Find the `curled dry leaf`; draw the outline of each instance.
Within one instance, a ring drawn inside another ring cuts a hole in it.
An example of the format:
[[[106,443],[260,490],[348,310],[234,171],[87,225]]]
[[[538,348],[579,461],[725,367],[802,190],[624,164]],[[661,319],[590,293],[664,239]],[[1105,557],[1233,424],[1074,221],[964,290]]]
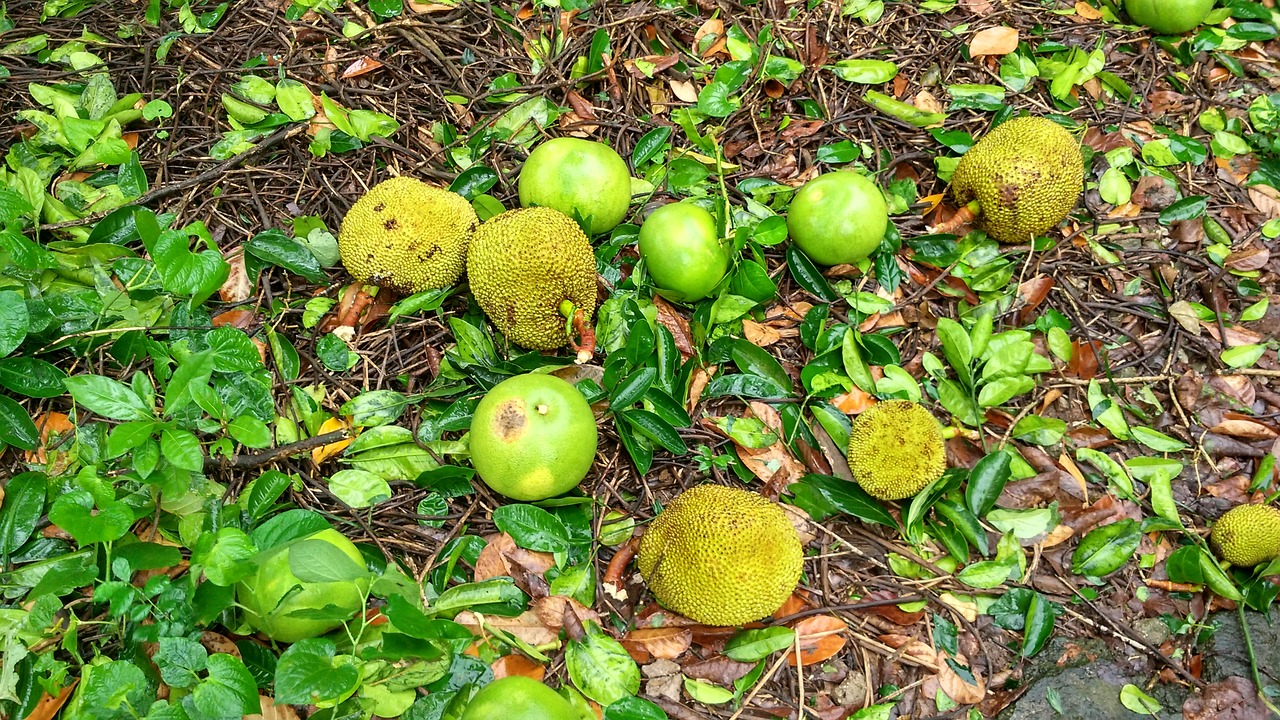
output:
[[[475,565],[475,580],[478,582],[500,576],[512,577],[518,566],[526,573],[530,572],[540,575],[555,565],[552,553],[530,551],[519,547],[511,536],[505,533],[498,533],[487,537],[488,544],[481,550]]]
[[[206,630],[201,633],[200,644],[211,654],[221,653],[230,655],[238,659],[243,659],[239,649],[230,639],[216,632]]]
[[[695,51],[703,45],[704,39],[709,36],[713,38],[704,50],[700,53],[703,58],[707,58],[725,49],[727,42],[723,20],[716,18],[712,18],[704,22],[695,34],[693,47]]]
[[[694,354],[692,334],[688,321],[669,303],[655,294],[653,301],[654,305],[657,310],[657,321],[671,333],[675,342],[676,349],[680,352],[683,360],[689,359]]]
[[[971,665],[963,655],[957,656],[951,661],[962,668],[959,671],[948,662],[948,656],[940,651],[937,656],[938,678],[943,691],[956,702],[963,705],[974,704],[982,701],[986,693],[986,684],[978,670]],[[968,673],[963,673],[964,668],[968,669]]]
[[[639,628],[629,633],[620,641],[624,648],[639,662],[648,662],[650,658],[674,660],[688,650],[693,640],[692,632],[688,628],[680,627],[661,627],[657,628]],[[640,659],[637,655],[645,658]]]
[[[690,678],[701,680],[722,686],[731,687],[733,682],[746,675],[755,667],[755,663],[751,663],[735,661],[722,655],[715,655],[705,659],[686,663],[681,668],[683,673]]]
[[[1248,440],[1269,440],[1277,437],[1277,432],[1267,426],[1246,417],[1233,413],[1227,413],[1219,423],[1210,429],[1211,432]]]
[[[522,676],[541,682],[545,674],[545,667],[517,653],[513,653],[503,656],[494,661],[491,665],[495,680],[512,676]]]
[[[1074,7],[1077,15],[1081,18],[1088,20],[1096,20],[1102,17],[1101,11],[1086,2],[1082,0],[1075,3]]]
[[[844,634],[847,630],[846,624],[837,617],[830,615],[817,615],[802,619],[792,626],[796,633],[799,647],[798,657],[795,649],[789,650],[788,663],[794,667],[799,663],[805,666],[813,665],[828,659],[840,652],[847,643],[847,639]]]
[[[781,333],[776,329],[768,325],[760,324],[748,319],[743,319],[743,326],[744,335],[749,342],[760,347],[766,347],[779,341],[782,337]]]
[[[549,628],[558,629],[565,626],[567,617],[576,618],[576,622],[580,625],[589,621],[599,624],[601,620],[595,610],[588,608],[572,598],[556,595],[549,595],[533,601],[530,606],[532,611],[536,613],[541,622]]]
[[[916,664],[931,668],[936,667],[937,653],[928,645],[921,641],[910,636],[896,633],[887,633],[876,636],[878,640],[894,650],[902,651],[903,656],[911,658]]]
[[[367,56],[363,56],[352,63],[342,72],[341,79],[347,79],[360,76],[378,69],[382,67],[383,63]]]
[[[484,626],[482,627],[480,619],[473,611],[465,611],[454,617],[456,622],[469,630],[474,636],[483,637],[490,634],[486,627],[510,634],[531,645],[537,646],[556,642],[559,632],[544,625],[535,611],[529,609],[517,617],[504,617],[489,615],[484,616]]]
[[[318,466],[330,458],[342,452],[355,438],[347,438],[312,450],[312,460]],[[350,424],[348,420],[336,417],[331,417],[322,424],[317,434],[321,435],[336,431],[350,429]]]
[[[66,414],[52,411],[45,411],[35,418],[34,423],[39,433],[40,443],[34,451],[28,451],[24,453],[25,462],[46,465],[49,460],[47,448],[51,437],[63,436],[76,430]],[[63,450],[55,450],[54,467],[43,469],[51,473],[65,469],[69,461],[69,454]]]
[[[228,251],[225,258],[230,267],[228,276],[219,290],[219,296],[224,302],[233,303],[243,302],[253,296],[253,285],[248,276],[245,265],[243,247],[238,247]]]
[[[243,716],[243,720],[298,720],[299,717],[295,708],[289,705],[276,705],[273,698],[263,695],[259,695],[260,713]]]
[[[969,44],[970,55],[974,57],[986,55],[1002,56],[1013,52],[1017,49],[1019,34],[1016,29],[1004,26],[983,29],[974,35]]]
[[[78,677],[74,679],[54,697],[44,692],[31,713],[26,716],[26,720],[52,720],[67,702],[79,681]]]

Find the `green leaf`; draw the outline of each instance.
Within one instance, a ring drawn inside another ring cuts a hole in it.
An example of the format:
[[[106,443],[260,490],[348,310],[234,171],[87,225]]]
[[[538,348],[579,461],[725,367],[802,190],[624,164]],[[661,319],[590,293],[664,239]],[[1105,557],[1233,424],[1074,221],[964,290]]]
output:
[[[0,385],[12,391],[29,397],[44,398],[56,397],[67,391],[64,381],[67,376],[62,370],[50,363],[36,358],[20,356],[0,359]]]
[[[613,638],[605,634],[595,622],[587,621],[584,625],[585,635],[579,640],[570,641],[566,653],[566,664],[572,684],[586,697],[603,705],[609,705],[625,697],[636,695],[639,691],[641,677],[639,667],[622,646]]]
[[[1220,357],[1223,363],[1234,369],[1247,368],[1255,364],[1270,347],[1265,344],[1252,344],[1232,347],[1223,351]]]
[[[270,428],[267,424],[255,417],[247,414],[237,416],[228,425],[228,432],[234,439],[249,448],[260,449],[269,447],[272,442],[272,433]]]
[[[563,552],[569,549],[569,535],[567,529],[561,520],[544,509],[529,504],[510,504],[497,507],[492,514],[493,522],[500,530],[511,536],[518,546],[531,550],[545,552]]]
[[[1130,518],[1094,528],[1081,540],[1073,555],[1072,562],[1072,571],[1078,574],[1094,577],[1101,577],[1116,571],[1125,565],[1136,551],[1142,538],[1139,524]]]
[[[841,299],[840,295],[830,286],[826,279],[808,257],[793,243],[789,243],[785,251],[786,261],[792,276],[801,287],[818,299],[824,302],[836,302]]]
[[[603,713],[603,720],[667,720],[668,716],[661,708],[650,701],[639,697],[629,696],[622,698],[607,706]]]
[[[244,245],[246,253],[262,261],[285,269],[301,276],[312,282],[323,282],[325,275],[317,259],[308,249],[278,229],[268,229],[257,234]]]
[[[333,642],[322,639],[304,639],[292,645],[280,656],[275,673],[275,701],[280,704],[306,705],[335,700],[355,691],[360,682],[360,671],[350,658],[336,659],[336,647]]]
[[[40,442],[39,432],[27,411],[17,402],[5,395],[0,395],[0,446],[6,443],[24,450],[34,450]]]
[[[635,431],[661,446],[674,455],[682,455],[687,453],[688,449],[684,441],[673,427],[654,413],[645,410],[633,409],[619,414]]]
[[[249,491],[245,507],[251,517],[258,521],[265,516],[291,483],[289,476],[277,470],[268,470],[258,477],[253,483]]]
[[[49,510],[49,520],[72,536],[82,546],[114,541],[122,538],[134,521],[133,512],[123,502],[115,501],[106,502],[95,510],[93,497],[87,490],[74,490],[58,497]]]
[[[632,156],[632,168],[637,170],[646,163],[658,157],[671,135],[671,128],[667,126],[658,126],[647,132],[637,141]]]
[[[748,398],[771,399],[789,398],[792,394],[788,386],[783,386],[768,378],[744,374],[734,374],[732,375],[722,375],[712,379],[705,388],[702,397],[706,399],[727,396],[739,396]]]
[[[339,411],[343,415],[351,416],[353,427],[370,427],[386,425],[395,421],[401,416],[410,402],[403,394],[390,390],[377,390],[363,393],[343,404]]]
[[[0,563],[28,541],[34,532],[43,514],[46,497],[46,475],[36,472],[27,472],[18,474],[9,479],[4,488],[4,500],[0,507]]]
[[[969,335],[960,324],[948,318],[939,318],[936,330],[944,355],[962,383],[967,385],[972,383],[971,368],[973,357],[972,343]]]
[[[258,551],[252,540],[239,528],[221,528],[209,543],[203,539],[193,554],[193,563],[202,565],[206,576],[212,584],[224,587],[228,587],[252,575],[257,567],[252,560]]]
[[[846,513],[866,522],[877,523],[896,530],[899,526],[893,516],[877,501],[856,484],[836,477],[814,474],[809,474],[789,486],[786,490],[794,496],[793,504],[805,510],[816,521],[820,522],[838,513]]]
[[[1033,592],[1025,614],[1024,627],[1025,625],[1021,655],[1028,658],[1038,654],[1047,643],[1053,631],[1056,618],[1062,611],[1060,606],[1050,601],[1038,592]]]
[[[686,693],[697,702],[707,705],[714,705],[723,704],[733,700],[735,696],[732,691],[709,683],[685,677],[683,683]]]
[[[1170,205],[1160,213],[1159,222],[1165,225],[1170,225],[1176,222],[1187,220],[1203,216],[1207,206],[1207,196],[1190,196],[1177,201]]]
[[[1158,452],[1164,452],[1168,453],[1179,452],[1187,448],[1187,443],[1147,427],[1139,426],[1130,427],[1132,438],[1147,447]]]
[[[761,377],[767,378],[783,388],[791,385],[791,379],[779,361],[765,350],[744,339],[735,340],[731,350],[731,357],[741,372]]]
[[[982,458],[974,467],[970,473],[965,493],[966,505],[976,517],[982,518],[993,508],[1005,485],[1011,477],[1011,457],[1007,452],[997,451]]]
[[[341,501],[354,509],[371,507],[392,497],[392,491],[386,479],[375,473],[360,469],[344,469],[333,474],[328,481],[329,490]]]
[[[849,328],[845,334],[842,343],[842,358],[845,371],[858,387],[867,392],[876,392],[876,387],[874,378],[858,344],[858,332],[853,328]]]
[[[982,589],[991,589],[999,586],[1009,579],[1011,573],[1016,572],[1017,565],[1002,561],[982,561],[965,566],[956,576],[959,581],[971,587]]]
[[[795,631],[787,627],[776,626],[753,630],[745,630],[737,634],[726,643],[723,654],[733,660],[741,662],[755,662],[763,659],[776,652],[786,650],[795,643]]]
[[[159,639],[157,652],[153,658],[165,683],[176,688],[190,688],[200,681],[199,675],[207,668],[208,651],[197,641],[181,637],[163,637]]]
[[[185,232],[174,230],[163,230],[153,242],[144,242],[161,277],[163,287],[166,291],[181,295],[191,296],[193,304],[200,304],[220,288],[229,275],[230,267],[219,252],[212,250],[193,252],[189,249],[190,239]]]
[[[1132,481],[1122,466],[1109,456],[1099,451],[1088,448],[1079,448],[1076,452],[1076,460],[1080,462],[1087,462],[1099,470],[1111,484],[1115,486],[1117,492],[1125,498],[1133,498],[1135,493]]]
[[[230,326],[223,326],[212,330],[205,336],[213,355],[213,366],[215,370],[226,373],[241,372],[252,372],[262,367],[261,356],[253,342],[245,332]]]
[[[867,60],[847,59],[839,61],[830,67],[834,74],[841,79],[851,82],[863,84],[881,84],[891,80],[898,74],[898,66],[892,62],[877,60]]]
[[[1135,685],[1130,683],[1123,686],[1120,692],[1120,702],[1127,709],[1137,714],[1155,717],[1163,711],[1160,703]]]
[[[174,427],[166,427],[162,432],[160,442],[161,452],[165,459],[178,468],[194,472],[200,471],[203,467],[204,454],[199,441],[192,432]]]
[[[241,660],[229,654],[219,653],[208,656],[209,677],[195,688],[192,694],[192,702],[198,711],[209,717],[233,718],[260,712],[257,685],[252,675]]]
[[[458,175],[450,185],[449,190],[462,196],[468,200],[473,200],[478,196],[486,192],[498,182],[498,173],[485,165],[474,165]]]
[[[0,358],[6,356],[18,348],[26,337],[29,329],[29,315],[25,301],[19,293],[11,290],[2,290],[0,294]]]
[[[108,418],[118,420],[138,420],[151,419],[153,415],[152,410],[127,386],[113,379],[97,375],[80,375],[66,378],[64,382],[73,399],[80,405],[93,412]]]
[[[322,539],[308,538],[290,546],[287,551],[290,571],[301,581],[315,583],[340,582],[350,581],[368,577],[370,571],[363,565],[358,563],[335,545]]]

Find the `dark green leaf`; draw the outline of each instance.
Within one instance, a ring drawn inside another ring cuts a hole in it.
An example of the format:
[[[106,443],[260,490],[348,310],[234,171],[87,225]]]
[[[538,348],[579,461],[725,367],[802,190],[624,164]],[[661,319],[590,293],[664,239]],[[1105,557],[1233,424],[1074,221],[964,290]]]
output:
[[[1190,196],[1177,201],[1170,205],[1160,214],[1159,223],[1166,225],[1170,225],[1176,222],[1187,220],[1203,216],[1207,206],[1207,196]]]
[[[1142,536],[1139,524],[1130,518],[1094,528],[1081,540],[1072,557],[1072,571],[1078,574],[1095,577],[1102,577],[1119,569],[1125,565],[1139,546]]]
[[[36,472],[27,472],[13,476],[4,487],[4,500],[0,507],[0,563],[26,543],[33,533],[43,515],[47,481],[44,474]]]
[[[36,358],[20,356],[16,357],[0,359],[0,385],[12,391],[29,397],[44,398],[56,397],[67,391],[64,382],[66,374],[54,365]]]
[[[837,302],[841,297],[831,287],[814,264],[793,243],[788,245],[785,253],[787,264],[793,277],[800,286],[819,300],[826,302]]]
[[[659,126],[647,132],[636,143],[632,158],[632,168],[638,170],[644,164],[658,156],[671,134],[671,128],[667,126]]]
[[[983,518],[994,506],[1011,474],[1010,466],[1011,458],[1007,452],[997,451],[982,458],[974,467],[970,473],[965,494],[967,507],[976,517]]]
[[[820,522],[838,513],[846,513],[867,522],[877,523],[896,530],[899,526],[893,516],[878,502],[855,483],[831,476],[811,474],[792,484],[786,490],[794,496],[793,503],[810,514],[814,520]]]
[[[97,375],[80,375],[66,378],[64,382],[73,399],[85,408],[105,417],[118,420],[137,420],[150,419],[153,411],[127,386],[113,379]]]
[[[776,652],[786,650],[795,643],[795,631],[789,627],[776,626],[742,631],[729,640],[724,647],[723,654],[733,660],[740,662],[755,662],[763,659]]]
[[[634,409],[618,414],[640,434],[664,448],[674,455],[684,455],[688,449],[685,443],[676,430],[654,413],[644,410]]]
[[[17,402],[5,395],[0,395],[0,443],[6,443],[25,450],[34,450],[39,442],[39,432],[27,411]]]
[[[510,504],[498,507],[492,512],[493,522],[500,530],[511,536],[518,546],[531,550],[545,552],[561,552],[567,550],[569,546],[568,530],[558,518],[542,508],[526,504]]]
[[[278,266],[303,277],[312,282],[322,282],[325,277],[317,259],[307,248],[277,229],[269,229],[255,235],[245,246],[246,252],[262,261]]]
[[[473,200],[478,196],[486,192],[498,182],[498,173],[485,165],[474,165],[458,175],[451,184],[449,189],[469,200]]]
[[[305,639],[294,644],[281,656],[277,664],[275,678],[275,702],[282,704],[306,705],[339,698],[355,690],[360,681],[360,671],[351,659],[337,659],[335,643],[322,639]]]

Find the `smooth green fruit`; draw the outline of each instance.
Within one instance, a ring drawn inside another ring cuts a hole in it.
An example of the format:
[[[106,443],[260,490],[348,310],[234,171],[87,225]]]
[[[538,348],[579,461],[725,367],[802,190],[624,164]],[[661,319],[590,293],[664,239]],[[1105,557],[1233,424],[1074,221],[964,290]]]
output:
[[[677,202],[660,207],[651,213],[639,231],[638,251],[661,294],[675,301],[694,302],[707,296],[723,278],[727,271],[729,263],[728,253],[721,242],[714,218],[704,209],[688,202]]]
[[[578,720],[580,716],[570,702],[542,683],[523,676],[509,676],[491,682],[474,695],[464,710],[461,720]]]
[[[1269,505],[1247,504],[1237,506],[1224,513],[1213,526],[1210,536],[1210,545],[1223,560],[1235,566],[1250,567],[1280,557],[1280,509]]]
[[[887,204],[878,186],[868,178],[851,171],[838,171],[822,175],[806,183],[795,195],[788,212],[787,224],[790,237],[811,260],[822,265],[833,265],[853,263],[866,258],[878,248],[889,224]]]
[[[1175,35],[1187,33],[1200,25],[1215,5],[1215,0],[1125,0],[1124,5],[1125,10],[1134,23],[1145,26],[1160,34]]]
[[[740,625],[760,619],[776,611],[793,593],[802,571],[803,549],[797,533],[785,511],[777,504],[752,491],[716,485],[700,485],[683,492],[658,515],[642,536],[636,566],[659,603],[701,624],[724,626]]]
[[[469,436],[472,464],[482,480],[493,490],[514,500],[535,501],[559,495],[578,485],[590,470],[595,457],[598,438],[594,415],[584,396],[571,384],[555,376],[531,373],[510,378],[493,387],[476,406]]]
[[[326,529],[296,541],[259,553],[257,572],[237,586],[237,600],[245,609],[245,619],[249,625],[276,641],[290,643],[321,635],[340,626],[363,609],[369,582],[368,577],[355,580],[330,582],[302,582],[290,570],[290,553],[310,542],[326,542],[337,548],[361,568],[365,568],[365,560],[353,543],[335,529]],[[296,611],[323,609],[331,605],[343,615],[342,619],[322,620],[288,617]],[[289,594],[299,585],[302,590]]]
[[[631,181],[628,166],[613,149],[603,144],[576,138],[562,137],[543,142],[530,154],[521,170],[518,182],[518,192],[522,207],[542,206],[555,209],[574,219],[583,218],[589,235],[594,236],[610,231],[626,217],[631,201]]]

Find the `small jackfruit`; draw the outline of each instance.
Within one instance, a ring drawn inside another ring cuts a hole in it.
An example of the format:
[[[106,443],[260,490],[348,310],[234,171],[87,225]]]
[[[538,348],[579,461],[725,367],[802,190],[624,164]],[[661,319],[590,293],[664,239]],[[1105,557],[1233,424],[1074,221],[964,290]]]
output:
[[[1280,509],[1269,505],[1247,504],[1234,507],[1221,516],[1213,527],[1209,539],[1212,547],[1222,560],[1236,566],[1249,567],[1280,557]]]
[[[561,212],[546,207],[534,207],[507,211],[480,225],[473,235],[467,258],[467,269],[471,289],[480,307],[490,319],[513,343],[530,350],[555,350],[568,343],[566,303],[582,311],[589,321],[596,308],[596,264],[588,239],[576,223]]]
[[[1059,224],[1076,205],[1083,186],[1084,166],[1078,142],[1063,128],[1051,120],[1038,117],[1022,117],[1009,120],[989,132],[960,159],[951,181],[951,188],[957,202],[964,206],[976,202],[977,225],[998,241],[1006,243],[1027,243]]]
[[[879,402],[857,416],[851,426],[848,451],[848,463],[855,481],[870,495],[881,500],[896,500],[911,497],[942,475],[946,468],[944,441],[940,424],[925,407],[904,399]]]
[[[345,267],[356,280],[385,287],[408,294],[449,286],[456,282],[464,269],[469,239],[478,221],[476,213],[466,199],[457,194],[408,177],[394,177],[375,185],[353,205],[343,219],[338,241],[340,256]]]
[[[642,536],[636,565],[657,600],[668,608],[704,625],[733,626],[761,619],[777,610],[792,594],[802,571],[803,551],[797,532],[780,506],[754,492],[717,485],[702,485],[683,492],[660,513]]]

